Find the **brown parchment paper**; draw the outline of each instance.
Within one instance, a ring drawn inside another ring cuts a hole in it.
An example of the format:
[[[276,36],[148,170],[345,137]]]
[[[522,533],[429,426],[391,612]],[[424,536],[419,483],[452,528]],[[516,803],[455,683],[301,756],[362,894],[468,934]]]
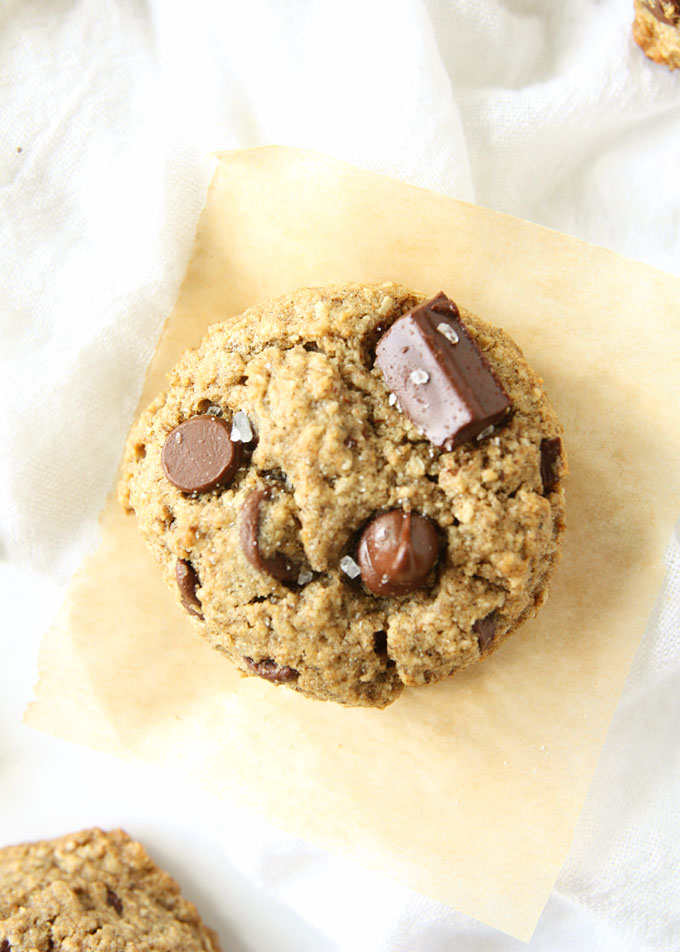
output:
[[[186,346],[197,344],[209,324],[297,286],[332,282],[397,280],[432,294],[443,289],[459,302],[511,333],[541,374],[565,427],[571,470],[568,486],[568,529],[563,559],[548,602],[539,615],[483,664],[438,685],[408,691],[386,711],[350,709],[312,701],[254,679],[242,679],[197,637],[163,586],[130,518],[111,499],[102,514],[102,545],[75,576],[66,604],[40,649],[40,684],[25,721],[34,727],[99,749],[188,772],[213,792],[247,803],[287,830],[348,856],[517,937],[528,941],[563,861],[613,712],[662,578],[662,555],[680,507],[678,408],[680,281],[564,235],[393,181],[308,152],[274,147],[220,155],[186,277],[150,368],[142,404],[163,388],[163,376]]]

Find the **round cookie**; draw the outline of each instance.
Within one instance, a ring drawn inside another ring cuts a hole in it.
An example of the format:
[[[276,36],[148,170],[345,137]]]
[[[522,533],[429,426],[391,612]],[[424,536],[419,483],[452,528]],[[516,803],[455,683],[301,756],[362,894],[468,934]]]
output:
[[[347,704],[383,707],[394,701],[404,686],[438,681],[486,656],[540,606],[556,563],[564,524],[563,478],[567,471],[560,426],[538,378],[510,338],[439,294],[432,301],[395,283],[302,289],[212,327],[198,349],[186,353],[170,374],[168,388],[142,415],[129,435],[119,490],[120,502],[136,513],[138,523],[178,600],[202,636],[248,675],[255,675],[313,697]]]

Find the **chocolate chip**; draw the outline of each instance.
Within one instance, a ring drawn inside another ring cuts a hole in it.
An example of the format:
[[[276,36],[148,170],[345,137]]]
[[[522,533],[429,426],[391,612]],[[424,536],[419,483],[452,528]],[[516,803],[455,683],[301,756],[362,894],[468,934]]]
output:
[[[192,418],[176,426],[166,438],[161,455],[163,470],[169,481],[180,490],[187,493],[205,492],[230,483],[241,461],[242,451],[240,442],[232,442],[230,426],[224,419],[208,414],[203,414]]]
[[[677,25],[680,20],[680,0],[665,0],[665,3],[660,0],[642,0],[642,5],[653,14],[656,19],[671,26]]]
[[[545,438],[541,441],[540,448],[540,470],[544,493],[548,493],[555,489],[559,482],[559,464],[561,457],[561,441],[559,437]]]
[[[185,608],[189,613],[197,616],[203,618],[202,606],[196,594],[196,590],[199,586],[199,581],[198,576],[190,561],[177,559],[175,573],[182,603]]]
[[[246,499],[240,514],[239,536],[242,548],[247,559],[256,569],[272,576],[282,582],[293,582],[297,580],[299,573],[299,568],[295,566],[282,554],[276,553],[272,556],[265,556],[261,553],[259,545],[259,528],[261,503],[270,496],[270,488],[254,489]]]
[[[486,358],[462,322],[456,304],[442,292],[430,301],[414,309],[397,320],[377,344],[376,361],[402,410],[411,421],[435,445],[448,450],[475,439],[481,439],[493,432],[493,427],[507,415],[511,405],[509,397],[495,376]]]
[[[495,635],[497,624],[497,619],[495,611],[483,618],[476,620],[471,629],[478,635],[479,652],[484,652],[492,642]]]
[[[374,632],[373,639],[374,650],[376,654],[385,656],[387,653],[387,632],[383,630]]]
[[[363,583],[370,591],[380,595],[400,595],[409,593],[423,585],[438,556],[438,543],[437,530],[431,520],[419,514],[396,509],[380,515],[368,524],[359,540],[358,559]]]
[[[112,906],[119,916],[123,916],[123,903],[117,894],[107,885],[106,890],[106,901],[108,905]]]
[[[5,937],[0,944],[0,952],[12,952],[11,946],[8,940]]]
[[[244,656],[243,659],[251,672],[255,675],[276,684],[290,682],[296,680],[299,676],[299,672],[294,668],[287,666],[279,666],[273,659],[267,659],[256,662],[251,658]]]

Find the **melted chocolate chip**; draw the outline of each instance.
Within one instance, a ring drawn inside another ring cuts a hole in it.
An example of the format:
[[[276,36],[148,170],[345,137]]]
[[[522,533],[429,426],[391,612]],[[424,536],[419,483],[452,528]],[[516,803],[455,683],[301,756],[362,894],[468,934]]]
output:
[[[656,19],[671,26],[677,25],[680,20],[680,0],[642,0],[642,5],[653,14]]]
[[[361,537],[358,549],[358,562],[363,583],[370,591],[380,595],[401,595],[409,593],[423,585],[438,556],[438,540],[436,528],[432,521],[422,515],[397,509],[380,515],[368,524]]]
[[[277,553],[271,556],[265,556],[261,553],[259,545],[259,528],[261,503],[270,496],[270,488],[254,489],[246,499],[240,514],[239,536],[242,548],[247,559],[257,570],[266,573],[283,582],[295,582],[300,572],[284,555]]]
[[[494,374],[486,358],[462,322],[456,304],[442,292],[430,301],[414,309],[397,320],[377,344],[376,361],[402,410],[411,421],[435,445],[448,451],[459,445],[488,435],[507,414],[511,406],[510,399]]]
[[[266,659],[256,662],[251,658],[244,656],[244,660],[249,670],[255,675],[276,684],[290,682],[296,680],[299,676],[299,672],[294,668],[287,666],[280,666],[272,659]]]
[[[230,426],[224,419],[208,414],[193,417],[175,427],[166,438],[161,455],[162,466],[167,479],[180,490],[187,493],[206,492],[230,482],[239,466],[242,454],[241,443],[232,441]]]
[[[117,894],[107,885],[106,890],[106,901],[108,905],[112,906],[119,916],[123,916],[123,903]]]
[[[196,572],[190,561],[177,559],[175,573],[182,603],[185,608],[189,613],[197,616],[203,618],[202,606],[196,594],[196,590],[199,586],[199,580]]]
[[[495,611],[483,618],[476,620],[471,629],[477,634],[478,639],[479,649],[482,653],[487,649],[494,639],[497,625],[497,619]]]
[[[559,482],[559,465],[561,457],[561,441],[559,437],[545,438],[541,441],[540,448],[540,470],[544,493],[548,493],[555,489]]]
[[[0,952],[12,952],[12,947],[7,939],[3,939],[0,943]]]

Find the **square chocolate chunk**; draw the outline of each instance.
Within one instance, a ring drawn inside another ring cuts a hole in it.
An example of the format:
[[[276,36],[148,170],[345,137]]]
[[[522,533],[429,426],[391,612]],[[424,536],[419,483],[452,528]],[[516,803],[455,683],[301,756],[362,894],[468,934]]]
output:
[[[436,297],[399,318],[379,341],[376,350],[376,361],[404,413],[433,444],[447,450],[487,435],[507,414],[511,405],[510,399],[494,374],[487,360],[461,320],[457,305],[441,292]]]

